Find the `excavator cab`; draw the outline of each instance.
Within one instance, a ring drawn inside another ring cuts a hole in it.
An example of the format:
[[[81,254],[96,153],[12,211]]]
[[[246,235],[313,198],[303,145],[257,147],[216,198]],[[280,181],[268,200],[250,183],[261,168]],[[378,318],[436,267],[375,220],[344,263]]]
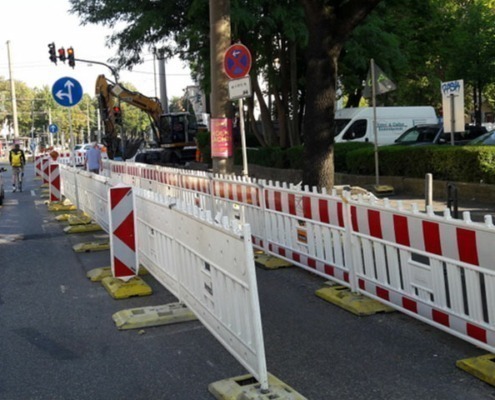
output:
[[[190,119],[190,114],[183,112],[181,113],[175,113],[163,114],[161,117],[161,132],[162,138],[161,145],[180,144],[189,145],[193,143],[196,133],[196,129]]]

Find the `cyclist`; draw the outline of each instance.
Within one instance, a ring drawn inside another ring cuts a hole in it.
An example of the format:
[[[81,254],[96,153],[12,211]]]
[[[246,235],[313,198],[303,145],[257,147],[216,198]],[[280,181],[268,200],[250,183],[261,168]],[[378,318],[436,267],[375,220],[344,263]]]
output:
[[[26,161],[24,152],[20,148],[20,144],[15,144],[14,148],[9,153],[9,162],[12,167],[13,175],[12,173],[13,192],[16,192],[17,188],[22,193],[22,179],[24,167]]]

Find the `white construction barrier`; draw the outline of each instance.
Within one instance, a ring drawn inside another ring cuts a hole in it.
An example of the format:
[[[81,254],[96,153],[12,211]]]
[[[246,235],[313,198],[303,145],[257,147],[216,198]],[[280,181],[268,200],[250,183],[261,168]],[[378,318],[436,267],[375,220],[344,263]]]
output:
[[[241,225],[224,218],[221,225],[212,220],[211,214],[179,200],[148,191],[135,190],[136,196],[135,208],[136,212],[138,247],[138,259],[165,287],[192,310],[200,320],[221,343],[258,381],[263,389],[268,389],[268,378],[264,347],[253,252],[249,225]]]
[[[489,216],[483,224],[472,222],[466,213],[463,220],[453,220],[448,213],[441,217],[415,210],[392,209],[386,200],[382,206],[376,201],[339,196],[309,189],[232,177],[213,176],[202,172],[186,171],[154,166],[156,172],[148,176],[148,180],[158,179],[156,191],[168,193],[209,210],[217,221],[224,216],[243,219],[253,227],[252,239],[255,246],[304,268],[348,287],[353,291],[369,295],[410,315],[472,343],[491,352],[495,352],[495,246],[495,229]],[[141,164],[109,164],[110,174],[124,181],[140,184],[144,171],[149,167]]]
[[[81,209],[102,224],[107,233],[110,225],[97,219],[103,214],[110,215],[112,236],[113,257],[121,257],[123,253],[132,264],[133,252],[137,255],[136,265],[142,264],[159,282],[195,313],[198,318],[222,344],[258,381],[263,392],[269,390],[265,353],[251,234],[249,225],[223,217],[219,223],[214,221],[211,214],[183,201],[143,189],[118,186],[108,190],[109,178],[62,166],[62,176],[66,196],[73,200],[79,195]],[[135,235],[127,229],[129,224],[136,228]],[[116,232],[122,227],[126,228],[124,236]],[[131,236],[135,237],[136,243],[128,245]],[[134,203],[130,202],[134,193]],[[131,212],[129,204],[134,204]]]

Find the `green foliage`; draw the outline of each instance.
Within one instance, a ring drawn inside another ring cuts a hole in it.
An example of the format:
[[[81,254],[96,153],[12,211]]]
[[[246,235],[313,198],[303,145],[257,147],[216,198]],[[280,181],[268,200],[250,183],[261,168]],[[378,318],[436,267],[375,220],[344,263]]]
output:
[[[345,143],[336,143],[334,146],[334,167],[335,171],[340,172],[345,172],[347,167],[346,162],[347,154],[352,151],[359,149],[365,148],[366,149],[374,147],[371,143],[359,142],[347,142]]]
[[[379,168],[381,176],[400,176],[416,178],[424,178],[426,173],[432,173],[435,179],[465,182],[476,182],[495,183],[495,146],[451,146],[447,145],[439,146],[385,146],[379,148]],[[347,172],[352,174],[371,175],[375,174],[374,148],[363,148],[347,153]]]

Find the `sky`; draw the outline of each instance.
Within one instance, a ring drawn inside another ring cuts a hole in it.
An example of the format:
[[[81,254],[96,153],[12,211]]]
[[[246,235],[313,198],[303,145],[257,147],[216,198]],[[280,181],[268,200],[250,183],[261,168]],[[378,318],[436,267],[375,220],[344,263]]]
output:
[[[104,66],[77,62],[74,69],[60,62],[56,65],[49,60],[48,43],[54,42],[57,49],[61,47],[67,48],[73,46],[75,58],[99,61],[108,64],[110,58],[116,54],[116,48],[110,49],[105,46],[106,38],[113,32],[108,28],[97,25],[82,26],[78,16],[69,13],[70,5],[69,0],[0,0],[0,14],[2,18],[0,25],[0,76],[9,79],[8,47],[10,47],[12,77],[17,81],[22,81],[32,88],[46,86],[51,88],[58,79],[64,77],[72,77],[81,83],[84,92],[93,97],[97,75],[103,74],[113,81],[111,71]],[[134,67],[131,72],[120,71],[120,82],[128,82],[133,84],[139,92],[150,97],[160,97],[159,84],[155,76],[158,72],[158,66],[154,63],[152,55],[146,52],[144,63]],[[185,88],[194,84],[187,67],[182,61],[173,59],[166,62],[166,71],[167,95],[169,99],[182,96]]]

